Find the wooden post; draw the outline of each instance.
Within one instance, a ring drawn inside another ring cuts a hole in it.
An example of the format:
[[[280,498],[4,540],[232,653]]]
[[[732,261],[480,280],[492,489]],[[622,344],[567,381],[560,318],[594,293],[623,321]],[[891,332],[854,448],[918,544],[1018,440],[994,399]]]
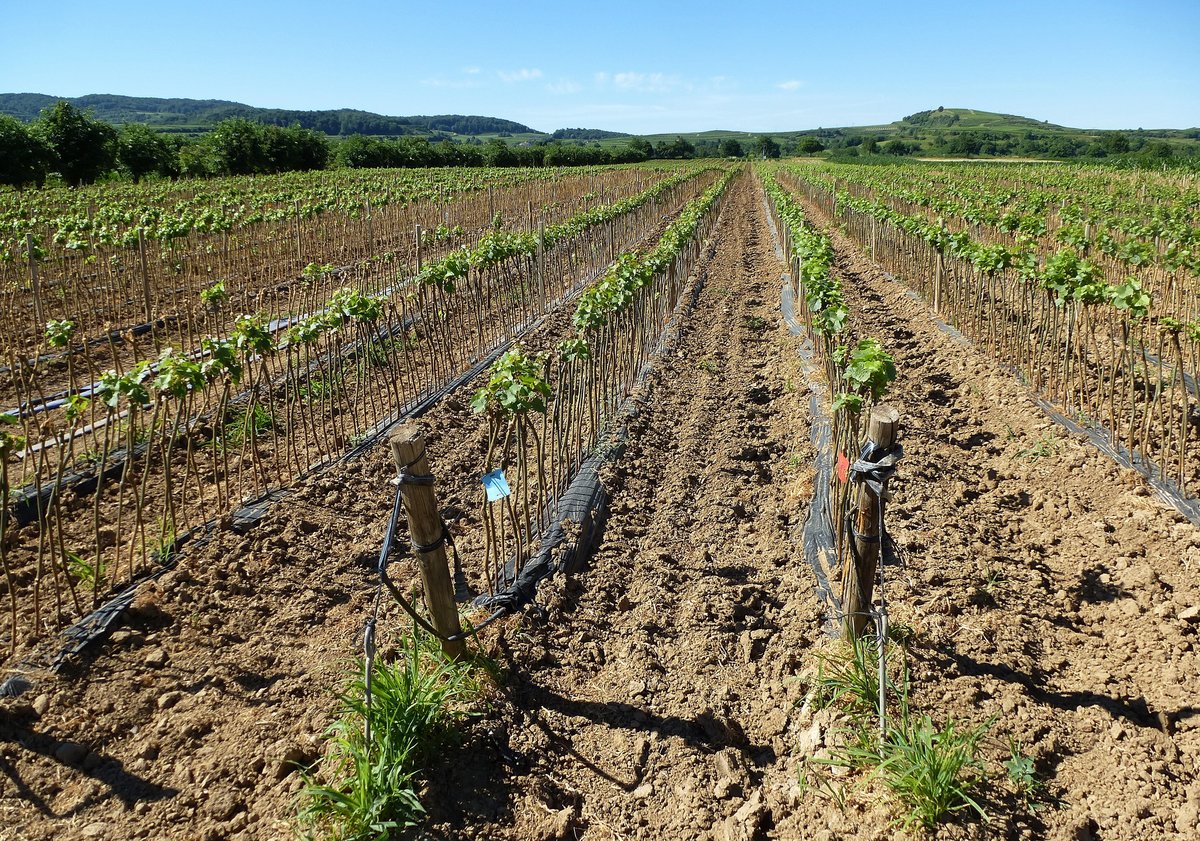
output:
[[[373,256],[375,252],[375,243],[373,231],[371,203],[369,197],[365,197],[365,222],[367,230],[368,242],[368,256]]]
[[[940,249],[936,249],[936,267],[933,305],[935,312],[940,314],[941,310],[941,302],[944,279],[944,255]]]
[[[138,243],[141,277],[144,301],[144,310],[146,322],[149,323],[152,321],[150,287],[148,277],[148,271],[145,242],[144,229],[140,227],[138,229]]]
[[[301,228],[301,218],[299,200],[294,200],[295,216],[295,228],[296,254],[298,263],[303,267]]]
[[[872,215],[871,220],[871,244],[870,242],[871,256],[871,260],[878,262],[877,251],[877,233],[878,221],[876,217]]]
[[[494,186],[488,186],[488,224],[492,226],[495,216],[494,191]]]
[[[540,220],[538,228],[537,251],[537,272],[539,287],[543,303],[544,311],[549,311],[550,305],[546,286],[545,269],[544,238],[544,220]]]
[[[403,484],[402,495],[413,545],[436,546],[436,548],[416,554],[425,597],[433,627],[445,637],[462,634],[443,538],[443,528],[432,484]],[[429,470],[424,438],[415,423],[405,423],[389,440],[397,466],[411,476],[428,476]],[[443,640],[440,647],[448,657],[460,657],[464,651],[463,641],[447,642]]]
[[[856,497],[857,507],[853,517],[857,534],[852,537],[856,552],[847,554],[843,562],[841,607],[843,615],[843,635],[848,640],[858,639],[867,627],[873,587],[880,551],[880,500],[865,482],[859,484]],[[898,431],[899,414],[893,407],[879,406],[872,409],[869,419],[868,438],[872,443],[886,451],[895,445]]]
[[[420,224],[416,224],[414,233],[416,250],[416,264],[418,276],[421,272],[423,267],[422,254],[422,228]]]
[[[35,313],[39,330],[44,330],[47,322],[43,306],[40,281],[37,265],[32,234],[27,232],[26,240],[27,251],[32,291],[34,299]]]
[[[534,228],[533,202],[531,200],[527,202],[527,219],[528,217],[527,231],[532,232]]]

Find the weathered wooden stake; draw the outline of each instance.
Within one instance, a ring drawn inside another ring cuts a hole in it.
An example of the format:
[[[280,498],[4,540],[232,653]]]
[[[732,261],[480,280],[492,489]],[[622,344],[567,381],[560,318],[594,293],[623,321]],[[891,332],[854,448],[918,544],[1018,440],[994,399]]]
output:
[[[414,233],[416,250],[416,261],[417,273],[420,274],[423,268],[422,255],[422,228],[420,224],[416,224]]]
[[[544,311],[548,311],[550,306],[546,285],[545,270],[544,233],[545,226],[544,220],[540,220],[538,227],[537,252],[537,273],[539,288],[543,303]]]
[[[853,516],[857,534],[852,537],[856,552],[847,554],[842,569],[842,591],[843,635],[848,640],[858,639],[867,627],[873,587],[880,551],[880,500],[865,482],[858,485],[857,508]],[[879,406],[872,409],[869,419],[868,438],[873,444],[889,450],[896,442],[900,416],[893,407]]]
[[[416,555],[425,597],[433,627],[443,636],[460,635],[462,630],[454,597],[453,583],[447,562],[445,546],[442,542],[443,528],[432,484],[403,484],[402,495],[412,541],[416,545],[437,547]],[[410,423],[401,426],[389,440],[398,468],[412,476],[429,476],[429,468],[424,439],[416,424]],[[442,650],[449,657],[460,657],[465,650],[462,640],[450,642],[440,640]]]
[[[369,197],[365,198],[365,221],[367,232],[370,253],[374,255],[374,237],[372,219],[372,209]]]
[[[41,291],[40,278],[38,272],[32,234],[27,233],[26,242],[30,276],[35,308],[35,316],[40,329],[44,329],[47,322],[43,306]]]
[[[940,314],[941,310],[941,301],[944,278],[944,255],[939,248],[936,253],[936,268],[933,305],[935,312]]]
[[[295,215],[295,229],[296,251],[297,260],[299,264],[303,264],[301,230],[301,217],[299,201],[294,201]]]
[[[143,293],[145,318],[147,323],[151,322],[152,318],[151,309],[151,295],[148,277],[148,267],[147,262],[144,229],[139,227],[138,230],[138,242],[140,269]]]

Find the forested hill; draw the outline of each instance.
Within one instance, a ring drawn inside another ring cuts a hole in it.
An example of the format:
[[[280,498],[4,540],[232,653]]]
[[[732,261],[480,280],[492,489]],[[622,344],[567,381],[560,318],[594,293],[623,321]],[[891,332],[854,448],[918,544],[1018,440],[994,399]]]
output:
[[[410,116],[388,116],[350,109],[311,111],[259,108],[231,101],[217,100],[171,99],[98,94],[69,98],[31,93],[0,93],[0,112],[27,122],[37,118],[41,111],[62,99],[81,109],[91,109],[95,118],[112,124],[141,123],[163,130],[203,131],[227,118],[245,118],[260,123],[285,127],[296,125],[331,135],[427,135],[437,133],[464,135],[538,133],[534,129],[516,122],[492,117],[460,115]]]

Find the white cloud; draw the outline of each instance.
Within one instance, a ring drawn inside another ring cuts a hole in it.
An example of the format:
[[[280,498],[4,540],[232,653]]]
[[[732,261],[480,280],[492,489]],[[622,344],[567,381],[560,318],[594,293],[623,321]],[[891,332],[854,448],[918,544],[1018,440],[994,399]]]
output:
[[[799,80],[788,80],[777,84],[776,87],[782,90],[789,91],[793,91],[798,89],[803,86],[803,82]]]
[[[582,89],[581,85],[571,79],[562,79],[553,83],[549,83],[545,87],[548,92],[558,95],[565,95],[579,93]]]
[[[463,79],[450,79],[439,77],[432,77],[421,80],[420,85],[428,87],[446,89],[460,89],[477,88],[482,86],[481,82],[473,78]]]
[[[645,73],[629,71],[616,73],[612,76],[613,84],[619,89],[642,93],[667,93],[679,87],[680,81],[678,77],[659,73]]]
[[[470,66],[462,68],[463,74],[476,75],[481,72],[481,68],[477,66]]]
[[[531,81],[542,77],[542,70],[535,68],[522,68],[515,71],[498,71],[499,78],[506,83],[514,83]]]

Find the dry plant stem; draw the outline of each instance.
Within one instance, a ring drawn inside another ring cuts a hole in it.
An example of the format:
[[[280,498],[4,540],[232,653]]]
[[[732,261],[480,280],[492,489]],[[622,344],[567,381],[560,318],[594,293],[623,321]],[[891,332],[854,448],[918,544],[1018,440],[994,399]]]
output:
[[[61,501],[61,493],[54,493],[52,507],[55,520],[55,532],[57,540],[57,552],[67,587],[76,613],[82,613],[75,582],[67,566],[68,557],[63,530],[63,525]],[[62,479],[67,462],[65,453],[59,460],[55,481],[55,488],[62,488]],[[73,434],[76,424],[72,423],[68,430],[67,435]]]
[[[115,416],[115,412],[111,409],[108,416],[110,422],[105,425],[103,443],[96,486],[93,499],[93,534],[98,537],[100,530],[100,506],[104,483],[104,475],[111,444],[112,420]],[[98,605],[103,581],[102,550],[99,540],[97,538],[93,558],[93,579],[92,608]],[[119,538],[119,521],[118,523],[118,540]]]
[[[10,615],[10,636],[9,657],[13,656],[16,652],[18,631],[18,610],[16,589],[7,556],[8,503],[9,498],[8,468],[6,459],[0,458],[0,564],[3,568],[9,597]]]

